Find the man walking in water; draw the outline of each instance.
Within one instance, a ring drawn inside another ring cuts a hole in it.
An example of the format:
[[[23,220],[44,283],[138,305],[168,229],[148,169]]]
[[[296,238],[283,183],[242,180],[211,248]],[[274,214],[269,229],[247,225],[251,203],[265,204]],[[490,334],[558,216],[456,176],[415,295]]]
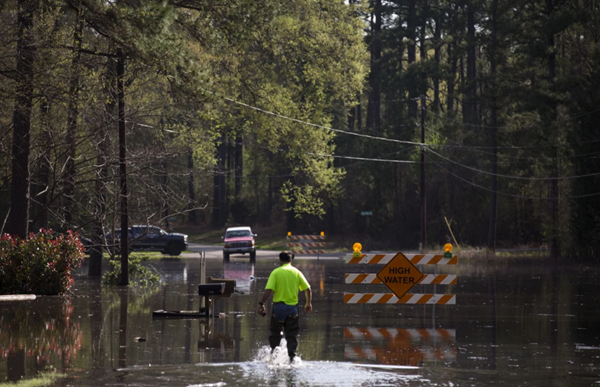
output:
[[[302,273],[297,269],[291,265],[292,257],[288,252],[281,252],[279,256],[280,266],[271,272],[266,285],[265,290],[259,302],[258,313],[265,316],[266,312],[264,304],[270,297],[273,293],[273,311],[270,321],[270,330],[269,343],[273,351],[280,344],[283,330],[285,335],[290,362],[292,362],[296,354],[298,343],[296,338],[299,331],[299,326],[298,317],[299,313],[298,306],[298,291],[304,291],[306,298],[305,311],[309,314],[312,310],[312,294],[310,286]]]

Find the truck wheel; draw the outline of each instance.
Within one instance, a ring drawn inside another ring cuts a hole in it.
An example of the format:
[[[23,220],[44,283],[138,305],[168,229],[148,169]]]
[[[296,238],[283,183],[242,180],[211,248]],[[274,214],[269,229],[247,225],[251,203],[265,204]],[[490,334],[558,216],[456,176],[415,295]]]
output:
[[[167,253],[172,256],[177,256],[181,254],[182,252],[182,247],[180,244],[176,243],[173,243],[168,246]]]
[[[223,257],[224,261],[229,261],[229,253],[223,252]]]

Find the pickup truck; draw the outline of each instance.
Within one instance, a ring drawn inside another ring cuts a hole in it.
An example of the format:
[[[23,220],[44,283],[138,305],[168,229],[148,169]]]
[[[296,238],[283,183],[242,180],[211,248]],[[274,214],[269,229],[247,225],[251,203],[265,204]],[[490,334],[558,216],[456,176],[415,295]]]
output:
[[[228,261],[230,254],[244,254],[249,253],[250,260],[254,261],[256,257],[255,239],[256,235],[252,232],[250,227],[232,227],[227,229],[225,234],[222,238],[224,241],[223,255],[224,261]]]
[[[159,227],[144,225],[133,225],[129,230],[129,242],[131,250],[159,251],[165,254],[175,256],[179,255],[188,248],[188,235],[179,233],[169,233]],[[120,229],[114,231],[116,236],[114,243],[119,243],[121,233]],[[106,239],[109,244],[113,243],[111,234],[107,234]]]

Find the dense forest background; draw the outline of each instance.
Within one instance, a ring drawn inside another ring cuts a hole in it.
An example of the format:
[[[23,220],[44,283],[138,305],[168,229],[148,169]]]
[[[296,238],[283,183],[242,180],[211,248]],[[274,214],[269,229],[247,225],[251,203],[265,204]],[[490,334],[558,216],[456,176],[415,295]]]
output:
[[[298,233],[319,232],[369,244],[369,249],[430,247],[453,241],[450,229],[459,244],[482,247],[548,246],[553,257],[593,257],[600,249],[600,2],[577,0],[511,1],[505,0],[397,0],[393,1],[283,0],[7,0],[0,3],[0,213],[2,231],[23,236],[42,227],[78,231],[102,245],[104,232],[130,224],[156,224],[167,228],[197,226],[217,229],[242,224]]]

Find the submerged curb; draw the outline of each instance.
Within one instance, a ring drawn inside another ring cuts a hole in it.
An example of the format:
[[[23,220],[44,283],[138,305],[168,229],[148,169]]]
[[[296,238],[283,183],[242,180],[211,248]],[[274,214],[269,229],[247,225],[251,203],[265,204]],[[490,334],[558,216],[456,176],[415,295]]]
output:
[[[37,296],[33,294],[22,294],[20,295],[0,295],[0,301],[15,301],[34,300]]]

